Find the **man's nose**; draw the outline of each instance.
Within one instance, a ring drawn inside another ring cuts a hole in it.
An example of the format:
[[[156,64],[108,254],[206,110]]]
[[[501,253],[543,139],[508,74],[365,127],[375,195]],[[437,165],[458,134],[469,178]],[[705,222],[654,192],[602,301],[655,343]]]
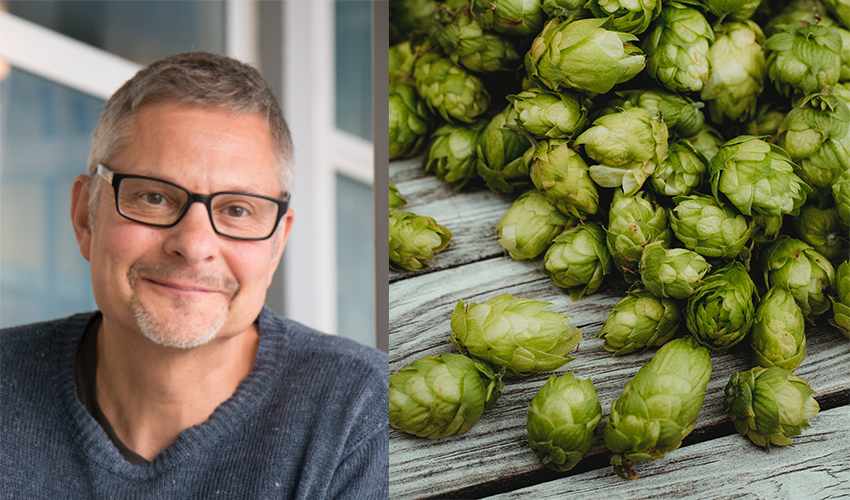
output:
[[[214,230],[206,207],[202,202],[191,203],[183,218],[173,227],[167,229],[168,233],[165,242],[165,249],[167,253],[182,257],[191,265],[206,261],[214,258],[221,238]]]

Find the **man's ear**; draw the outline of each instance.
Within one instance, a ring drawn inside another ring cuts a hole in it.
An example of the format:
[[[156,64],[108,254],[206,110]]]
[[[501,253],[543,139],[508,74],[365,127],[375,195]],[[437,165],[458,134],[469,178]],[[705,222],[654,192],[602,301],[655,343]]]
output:
[[[274,251],[267,284],[267,288],[271,285],[274,275],[282,256],[294,219],[294,211],[290,208],[284,216],[281,221],[278,229],[281,233]],[[276,235],[271,238],[275,239]]]
[[[81,174],[75,178],[72,189],[71,204],[71,210],[70,214],[75,234],[82,256],[88,261],[90,261],[90,251],[92,236],[92,230],[89,218],[88,204],[90,193],[90,181],[88,176]]]

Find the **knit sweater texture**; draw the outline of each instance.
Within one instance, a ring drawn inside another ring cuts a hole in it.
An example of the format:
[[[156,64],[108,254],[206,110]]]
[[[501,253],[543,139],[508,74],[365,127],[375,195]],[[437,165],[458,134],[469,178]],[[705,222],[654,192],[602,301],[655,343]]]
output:
[[[260,339],[254,367],[231,398],[221,404],[205,422],[185,430],[149,464],[130,465],[77,398],[74,361],[81,336],[93,313],[80,314],[58,320],[0,330],[0,499],[311,499],[386,499],[388,495],[388,361],[385,354],[345,338],[319,333],[295,322],[280,318],[265,307],[258,319]]]

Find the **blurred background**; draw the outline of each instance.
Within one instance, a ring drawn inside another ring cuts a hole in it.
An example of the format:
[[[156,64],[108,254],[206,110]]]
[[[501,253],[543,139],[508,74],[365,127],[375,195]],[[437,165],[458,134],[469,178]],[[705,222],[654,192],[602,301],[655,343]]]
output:
[[[376,346],[374,255],[371,32],[371,3],[367,0],[328,0],[62,1],[0,0],[0,327],[53,319],[97,308],[92,296],[88,264],[79,253],[69,218],[71,185],[76,175],[85,172],[92,133],[105,100],[142,66],[168,55],[197,49],[229,55],[258,67],[276,94],[293,135],[296,152],[295,186],[291,204],[297,218],[279,271],[268,293],[267,304],[278,313],[325,332],[347,336],[369,346]]]

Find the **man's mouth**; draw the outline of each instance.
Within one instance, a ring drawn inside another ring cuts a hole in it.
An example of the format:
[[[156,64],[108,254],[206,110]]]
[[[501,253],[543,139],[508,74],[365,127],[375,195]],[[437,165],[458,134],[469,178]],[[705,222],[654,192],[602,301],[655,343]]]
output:
[[[208,288],[200,285],[188,284],[167,281],[142,277],[143,280],[158,286],[169,289],[176,292],[195,294],[201,293],[205,294],[216,293],[221,293],[227,295],[232,294],[228,291]]]
[[[128,270],[128,279],[131,287],[135,289],[139,282],[145,282],[170,293],[187,296],[209,296],[209,294],[221,294],[232,300],[238,294],[240,286],[235,280],[209,272],[198,272],[188,273],[168,266],[137,263]]]

